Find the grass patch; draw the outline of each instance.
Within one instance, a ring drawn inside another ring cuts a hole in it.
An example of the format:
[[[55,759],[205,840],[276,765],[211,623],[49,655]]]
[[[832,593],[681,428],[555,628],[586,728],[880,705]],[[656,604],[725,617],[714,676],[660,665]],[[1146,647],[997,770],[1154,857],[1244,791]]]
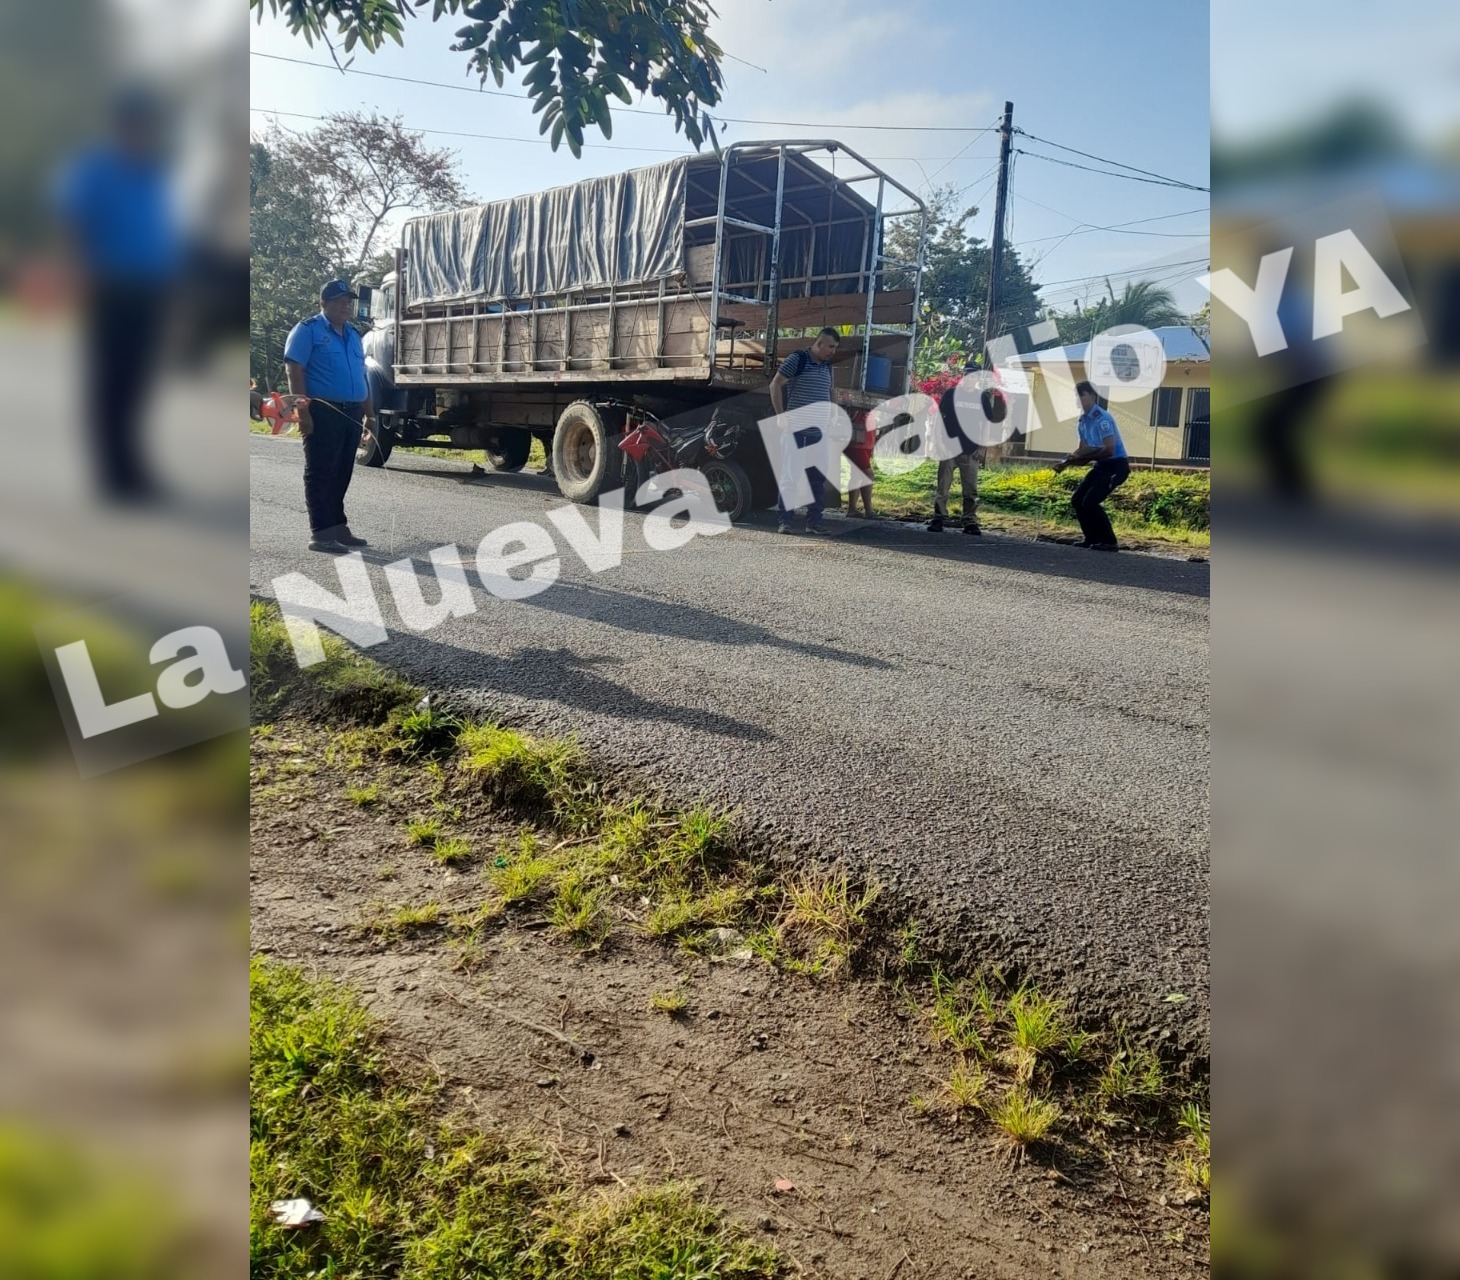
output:
[[[581,873],[573,873],[562,878],[558,883],[549,914],[549,919],[555,931],[584,949],[597,949],[608,939],[612,928],[612,918],[607,908],[604,890],[589,884]]]
[[[492,724],[465,726],[458,737],[465,754],[464,769],[480,783],[490,800],[501,808],[530,817],[544,817],[555,826],[574,832],[588,831],[601,812],[598,787],[577,744],[566,740],[543,740]]]
[[[499,844],[497,852],[487,870],[487,879],[504,906],[530,900],[547,884],[559,869],[559,864],[544,853],[540,840],[532,832],[523,832],[514,848],[504,842]]]
[[[993,1022],[986,984],[982,980],[957,982],[936,971],[932,978],[933,1000],[928,1014],[936,1040],[960,1052],[986,1056],[984,1037]]]
[[[1028,1085],[1040,1063],[1065,1047],[1072,1029],[1065,1024],[1063,1003],[1049,998],[1031,988],[1022,985],[1008,1000],[1007,1013],[1010,1026],[1009,1044],[1005,1052],[1019,1083]]]
[[[433,901],[421,904],[404,904],[392,909],[377,905],[371,911],[364,923],[364,928],[379,937],[393,940],[415,935],[441,927],[444,923],[443,910],[440,904]]]
[[[448,945],[452,953],[452,969],[457,972],[470,973],[478,971],[486,965],[488,953],[484,938],[480,932],[473,927],[467,926],[464,932],[460,932],[449,940]]]
[[[711,889],[699,896],[682,893],[655,904],[650,911],[643,927],[645,934],[653,938],[673,938],[690,930],[716,926],[733,927],[753,898],[745,888],[732,884]]]
[[[943,1088],[953,1112],[962,1115],[983,1109],[987,1078],[982,1068],[976,1064],[970,1065],[959,1061]]]
[[[981,1108],[1000,1131],[999,1145],[1021,1150],[1047,1138],[1047,1132],[1025,1139],[1009,1136],[1035,1131],[1049,1108],[1060,1123],[1061,1141],[1086,1146],[1091,1153],[1108,1154],[1110,1138],[1127,1129],[1172,1144],[1178,1175],[1192,1187],[1199,1184],[1202,1153],[1190,1134],[1190,1116],[1200,1116],[1198,1085],[1174,1088],[1155,1048],[1139,1043],[1119,1024],[1113,1030],[1077,1028],[1067,1005],[1025,981],[1012,990],[999,972],[956,980],[935,969],[923,997],[911,997],[937,1043],[958,1055],[943,1091],[956,1114]],[[960,1088],[983,1099],[999,1081],[1005,1090],[997,1104],[958,1105],[955,1095]]]
[[[439,820],[426,818],[415,818],[406,823],[406,834],[408,843],[416,847],[433,848],[436,844],[440,834],[441,826]]]
[[[1204,1195],[1210,1194],[1210,1115],[1195,1103],[1187,1102],[1182,1107],[1178,1123],[1182,1135],[1175,1164],[1177,1176],[1189,1190]]]
[[[1061,1115],[1061,1109],[1054,1101],[1031,1093],[1027,1088],[1017,1085],[1007,1090],[1003,1096],[987,1110],[989,1118],[1000,1130],[998,1145],[1018,1158],[1035,1145],[1045,1141]]]
[[[1116,1032],[1116,1047],[1106,1062],[1096,1086],[1103,1109],[1107,1112],[1147,1107],[1159,1100],[1164,1092],[1164,1077],[1159,1059],[1151,1048],[1135,1045],[1122,1029]]]
[[[651,993],[650,1008],[655,1011],[663,1013],[672,1018],[684,1017],[689,1008],[689,997],[687,991],[682,987],[671,990]]]
[[[1161,540],[1208,545],[1210,524],[1210,473],[1137,470],[1105,503],[1115,529]],[[1046,465],[1008,462],[981,468],[979,480],[980,515],[988,511],[1028,517],[1053,528],[1077,530],[1069,499],[1088,469],[1076,467],[1058,474]],[[873,501],[882,513],[894,516],[931,516],[936,485],[936,465],[931,462],[901,475],[878,474]]]
[[[729,1280],[768,1280],[783,1273],[774,1255],[681,1185],[592,1193],[551,1172],[545,1159],[442,1112],[434,1087],[387,1060],[377,1025],[339,988],[305,979],[298,971],[256,960],[251,968],[251,1273],[280,1279],[408,1277],[430,1280],[486,1275],[532,1280],[615,1280],[619,1277],[725,1277]],[[270,1202],[305,1195],[325,1214],[325,1221],[304,1231],[283,1231],[270,1223]]]
[[[463,837],[443,839],[438,837],[434,842],[431,850],[433,859],[438,865],[455,866],[465,861],[471,856],[472,848],[469,840]]]
[[[859,947],[867,940],[871,909],[882,891],[875,881],[859,887],[852,882],[845,868],[838,867],[828,871],[812,871],[793,878],[785,884],[777,931],[777,946],[787,968],[814,974],[839,973],[850,966]]]
[[[422,691],[351,649],[344,640],[323,631],[319,632],[325,660],[305,669],[299,666],[283,619],[276,605],[256,601],[250,605],[250,697],[255,719],[272,720],[284,709],[319,713],[329,720],[368,725],[382,725],[393,710],[419,700]]]
[[[370,784],[365,786],[347,788],[345,794],[352,803],[359,807],[369,807],[377,804],[380,798],[380,792],[378,784]]]
[[[408,710],[398,711],[392,723],[397,749],[406,756],[440,758],[449,755],[455,750],[458,736],[465,725],[455,716],[429,706],[421,707],[417,705]]]

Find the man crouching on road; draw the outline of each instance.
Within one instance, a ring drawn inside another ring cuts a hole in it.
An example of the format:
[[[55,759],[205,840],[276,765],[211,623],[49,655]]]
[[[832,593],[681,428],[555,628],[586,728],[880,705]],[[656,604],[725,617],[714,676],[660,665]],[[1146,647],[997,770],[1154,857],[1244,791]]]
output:
[[[338,555],[368,544],[350,531],[343,505],[364,428],[375,429],[362,341],[351,323],[358,297],[345,280],[331,280],[320,289],[321,312],[291,329],[285,345],[285,363],[290,393],[299,398],[299,427],[304,439],[304,489],[311,530],[310,550]]]
[[[1095,387],[1088,381],[1079,381],[1076,388],[1083,411],[1078,423],[1079,447],[1052,467],[1057,474],[1069,466],[1089,462],[1092,468],[1073,493],[1071,503],[1084,534],[1082,546],[1101,551],[1117,551],[1118,546],[1111,524],[1102,504],[1112,491],[1128,478],[1130,469],[1126,450],[1112,415],[1100,405]]]

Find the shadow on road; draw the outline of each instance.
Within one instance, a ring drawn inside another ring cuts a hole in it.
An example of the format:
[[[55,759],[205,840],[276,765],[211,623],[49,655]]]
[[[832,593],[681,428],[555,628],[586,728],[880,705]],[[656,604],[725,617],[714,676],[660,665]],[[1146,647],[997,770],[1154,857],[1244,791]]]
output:
[[[562,704],[576,710],[626,720],[670,724],[748,742],[773,741],[775,736],[759,726],[694,706],[682,706],[648,697],[599,673],[602,668],[620,665],[621,660],[608,655],[588,656],[563,647],[527,647],[500,657],[406,633],[395,633],[387,642],[369,651],[369,657],[401,670],[428,688],[468,690],[475,693]]]
[[[1203,597],[1210,594],[1210,563],[1135,552],[1101,553],[1059,543],[1036,541],[1013,536],[967,537],[957,532],[937,534],[888,520],[854,528],[839,536],[836,541],[863,547],[879,547],[903,553],[1103,584]]]
[[[778,635],[760,626],[698,608],[590,585],[559,582],[552,589],[524,600],[522,604],[647,635],[735,646],[761,645],[787,650],[800,656],[883,670],[891,669],[893,665],[885,660],[820,644],[799,642]]]
[[[557,502],[564,502],[553,478],[534,471],[507,472],[487,468],[481,471],[473,471],[467,460],[421,456],[404,459],[397,453],[392,455],[387,467],[391,471],[418,476],[448,479],[461,485],[491,489],[501,487],[529,493],[534,492]],[[406,461],[413,465],[402,465]]]
[[[935,535],[918,525],[885,518],[871,522],[830,520],[828,544],[871,548],[1109,585],[1202,597],[1210,595],[1210,564],[1171,556],[1130,552],[1113,554],[1088,551],[1075,546],[998,534],[972,539],[954,531]],[[555,504],[563,501],[552,478],[533,473],[486,472],[480,476],[464,469],[460,461],[421,456],[409,460],[415,465],[401,465],[401,454],[395,454],[389,468],[424,478],[435,477],[489,490],[500,487],[525,494],[538,493]],[[735,535],[768,533],[780,547],[805,541],[800,534],[789,540],[774,533],[777,516],[772,509],[751,512],[734,530]],[[720,641],[729,644],[764,643],[815,654],[819,651],[772,636]],[[654,629],[632,625],[632,620],[594,613],[581,615],[637,631]],[[716,639],[700,631],[671,630],[664,633],[699,639]],[[830,650],[818,655],[855,663],[859,657]],[[691,620],[666,617],[664,622],[686,624]],[[552,604],[543,596],[532,603]],[[631,597],[637,606],[645,604],[639,597]],[[640,518],[631,511],[626,519]]]

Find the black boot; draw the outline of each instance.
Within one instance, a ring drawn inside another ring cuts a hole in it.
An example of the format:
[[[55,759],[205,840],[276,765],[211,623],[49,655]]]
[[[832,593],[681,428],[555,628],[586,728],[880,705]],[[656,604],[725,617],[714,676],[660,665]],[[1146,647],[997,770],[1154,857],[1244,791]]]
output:
[[[944,530],[943,516],[936,513],[926,528],[931,532],[940,533]]]

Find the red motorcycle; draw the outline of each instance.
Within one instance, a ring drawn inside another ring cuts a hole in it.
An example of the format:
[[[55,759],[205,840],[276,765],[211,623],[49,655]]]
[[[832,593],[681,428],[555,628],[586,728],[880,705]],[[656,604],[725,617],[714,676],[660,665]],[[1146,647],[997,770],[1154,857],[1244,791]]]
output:
[[[726,514],[732,522],[740,520],[751,510],[751,484],[745,469],[730,458],[740,443],[741,426],[721,421],[716,409],[706,425],[674,428],[643,409],[631,409],[627,415],[624,435],[618,445],[626,453],[625,476],[626,505],[634,507],[639,486],[652,477],[672,470],[691,469],[703,475],[718,510]],[[658,497],[662,500],[676,496],[680,490],[670,488]]]

